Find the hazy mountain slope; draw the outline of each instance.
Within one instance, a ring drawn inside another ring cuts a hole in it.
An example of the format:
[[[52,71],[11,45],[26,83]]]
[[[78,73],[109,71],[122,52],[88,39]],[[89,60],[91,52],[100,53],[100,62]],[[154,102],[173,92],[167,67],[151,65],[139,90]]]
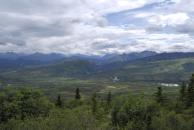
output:
[[[147,57],[153,56],[158,54],[155,52],[148,51],[144,51],[142,52],[137,52],[126,54],[108,54],[102,57],[99,62],[102,64],[109,64],[119,62],[127,62],[140,59]]]
[[[155,55],[142,58],[139,60],[140,62],[153,61],[169,60],[177,59],[186,58],[190,58],[194,57],[194,52],[173,52],[171,53],[162,53]],[[135,60],[135,61],[139,61],[137,60],[139,59]]]
[[[54,64],[45,65],[36,67],[33,67],[22,69],[16,71],[12,71],[2,74],[6,77],[10,77],[15,78],[13,77],[18,77],[18,76],[23,79],[23,78],[27,79],[28,77],[30,78],[47,77],[69,77],[69,78],[73,77],[82,78],[87,76],[94,72],[95,68],[95,64],[91,63],[87,61],[79,60],[72,60],[74,61],[70,61],[58,62]]]
[[[138,82],[142,81],[149,82],[180,82],[187,79],[194,71],[194,59],[192,54],[185,54],[179,53],[178,55],[174,53],[164,54],[160,54],[140,59],[132,61],[121,62],[117,62],[109,64],[102,64],[100,65],[90,61],[84,60],[75,59],[69,60],[65,59],[59,62],[54,63],[37,67],[33,67],[25,69],[21,69],[16,71],[10,71],[12,72],[2,74],[3,77],[14,79],[14,78],[21,79],[31,79],[36,78],[36,79],[45,77],[49,79],[50,78],[58,77],[73,78],[85,79],[102,80],[107,80],[111,81],[116,75],[121,82],[131,81]],[[150,58],[152,60],[146,60]]]
[[[19,58],[23,56],[27,56],[26,55],[21,53],[7,52],[8,53],[0,53],[0,59],[14,60]]]
[[[0,72],[4,71],[12,71],[25,68],[27,67],[31,67],[53,63],[54,64],[58,64],[59,61],[63,61],[67,63],[69,62],[76,61],[81,61],[79,60],[86,61],[95,63],[99,65],[107,64],[103,67],[101,67],[99,68],[103,70],[109,64],[111,64],[117,62],[121,63],[137,59],[148,56],[154,55],[156,53],[154,52],[150,52],[146,51],[148,52],[134,53],[118,55],[120,54],[113,54],[102,56],[95,56],[79,55],[65,56],[61,54],[52,53],[50,54],[37,53],[31,54],[23,54],[10,52],[6,53],[0,53]],[[114,64],[113,69],[115,66]]]
[[[9,59],[0,59],[0,72],[9,71],[20,69],[20,68],[24,68],[28,66],[33,66],[45,64],[43,62],[32,60],[16,59],[15,60]]]
[[[56,53],[48,54],[37,53],[31,54],[22,54],[10,52],[8,53],[0,53],[0,72],[5,71],[11,71],[19,69],[24,69],[22,68],[30,67],[34,66],[47,64],[51,62],[59,60],[64,58],[64,56],[60,54],[54,54]]]
[[[107,78],[109,78],[111,76],[115,76],[119,77],[120,81],[145,81],[164,82],[177,82],[188,79],[188,78],[194,71],[194,58],[183,58],[179,59],[167,60],[163,60],[157,61],[159,60],[153,61],[149,61],[145,62],[145,61],[133,63],[126,64],[121,67],[114,70],[112,70],[108,72],[99,74],[99,77],[102,77],[103,75]]]
[[[19,59],[28,60],[35,61],[46,62],[50,62],[63,59],[65,56],[61,54],[53,53],[47,54],[39,53],[36,53],[32,54],[20,57]]]
[[[183,59],[170,60],[166,60],[150,62],[134,63],[128,64],[122,67],[123,68],[118,68],[104,71],[100,71],[97,69],[98,67],[91,63],[83,61],[77,61],[60,64],[51,65],[28,69],[18,71],[9,73],[6,74],[6,77],[18,78],[19,77],[22,79],[26,79],[41,78],[45,77],[48,78],[61,77],[72,78],[100,80],[107,80],[112,81],[113,77],[117,76],[121,82],[125,82],[129,81],[138,82],[142,81],[149,82],[180,82],[184,80],[187,80],[194,71],[194,59],[192,58],[181,58]]]

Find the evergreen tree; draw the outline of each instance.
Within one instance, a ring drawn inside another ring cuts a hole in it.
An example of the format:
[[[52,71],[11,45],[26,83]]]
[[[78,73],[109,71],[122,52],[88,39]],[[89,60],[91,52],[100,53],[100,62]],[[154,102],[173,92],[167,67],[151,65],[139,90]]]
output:
[[[111,121],[113,126],[117,126],[119,121],[118,120],[117,116],[119,111],[117,107],[118,106],[114,106],[111,112]]]
[[[62,107],[62,103],[63,104],[61,99],[61,95],[58,95],[56,103],[56,106],[61,107]]]
[[[81,97],[80,93],[79,88],[76,88],[76,92],[75,99],[79,100]]]
[[[110,91],[107,96],[107,105],[110,106],[111,104],[112,99],[112,95]]]
[[[156,97],[156,101],[161,104],[163,103],[164,99],[162,93],[162,87],[158,87],[158,89],[155,95]]]
[[[186,103],[187,107],[188,107],[192,106],[194,101],[194,74],[193,74],[190,80],[189,85],[187,91],[187,96],[186,101],[187,105]]]
[[[183,103],[185,101],[186,95],[186,87],[187,87],[185,82],[183,82],[180,89],[180,94],[179,98]]]
[[[96,113],[97,109],[97,105],[96,92],[92,97],[92,112],[95,113]]]

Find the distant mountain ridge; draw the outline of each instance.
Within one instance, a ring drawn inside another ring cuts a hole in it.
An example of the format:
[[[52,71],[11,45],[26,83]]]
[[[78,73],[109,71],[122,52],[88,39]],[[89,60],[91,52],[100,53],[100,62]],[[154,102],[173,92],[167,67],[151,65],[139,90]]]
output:
[[[15,60],[21,57],[27,55],[22,53],[21,53],[7,52],[5,53],[0,53],[0,59],[13,60]]]
[[[142,58],[154,55],[158,53],[146,51],[145,52],[122,54],[108,54],[103,56],[83,55],[79,54],[75,55],[66,56],[62,54],[54,53],[45,54],[43,53],[39,53],[27,54],[10,52],[4,53],[0,53],[0,60],[5,60],[5,62],[7,61],[11,62],[12,60],[15,62],[20,61],[18,62],[25,61],[47,62],[50,62],[58,60],[70,61],[77,60],[84,60],[93,62],[103,64],[108,63],[119,62],[130,61],[136,59]]]
[[[0,72],[13,71],[17,71],[18,69],[22,70],[30,67],[31,68],[47,70],[51,73],[60,74],[60,73],[64,71],[68,71],[67,75],[71,75],[71,70],[75,77],[76,73],[72,71],[76,70],[79,71],[79,75],[82,74],[86,74],[108,70],[115,69],[115,68],[118,62],[119,63],[118,68],[120,65],[120,63],[124,63],[133,60],[157,54],[154,52],[145,51],[145,52],[136,53],[122,54],[110,54],[102,56],[97,56],[77,55],[67,56],[60,54],[55,53],[47,54],[40,53],[28,54],[23,54],[10,52],[6,53],[0,53]],[[80,73],[84,70],[88,70],[87,72]],[[84,66],[88,66],[85,69],[84,68]],[[47,73],[46,70],[42,72]],[[50,68],[53,71],[49,71]],[[67,69],[62,69],[63,67]],[[115,65],[110,65],[113,64]],[[60,71],[61,68],[61,72]]]
[[[19,58],[19,59],[30,60],[34,61],[49,62],[59,60],[64,58],[65,56],[61,54],[53,53],[48,54],[38,53],[33,53],[35,54],[26,55]]]
[[[125,53],[121,54],[107,54],[103,56],[85,55],[81,55],[81,54],[66,56],[62,54],[54,53],[45,54],[43,53],[39,53],[27,54],[10,52],[4,53],[0,53],[0,60],[11,61],[13,60],[14,62],[21,61],[31,61],[35,62],[48,63],[54,61],[70,61],[83,60],[93,62],[97,64],[108,64],[120,62],[138,61],[138,60],[142,61],[146,61],[165,60],[176,59],[183,58],[194,57],[194,52],[182,52],[162,53],[158,53],[150,51],[144,51],[142,52]]]
[[[0,53],[0,71],[6,71],[13,70],[21,68],[24,68],[28,66],[35,66],[39,65],[48,64],[55,61],[63,59],[64,57],[63,55],[54,53],[48,54],[39,53],[29,54],[16,53],[10,52],[6,52],[8,53]]]
[[[139,60],[143,61],[150,61],[165,60],[170,60],[177,59],[186,58],[190,58],[194,57],[194,52],[174,52],[170,53],[160,53],[156,55],[151,56],[142,58],[142,59]]]
[[[105,64],[109,63],[124,62],[131,61],[143,58],[153,56],[158,54],[156,52],[148,51],[144,51],[142,52],[136,52],[130,53],[126,54],[128,53],[121,54],[117,55],[119,54],[108,54],[102,57],[100,61],[101,63]]]
[[[128,80],[132,81],[143,80],[147,81],[156,80],[167,81],[168,79],[172,79],[169,81],[175,81],[184,79],[182,77],[190,75],[194,69],[194,52],[182,53],[184,52],[166,53],[162,53],[158,54],[154,52],[143,52],[139,53],[134,53],[118,55],[116,54],[111,54],[99,57],[97,56],[93,56],[77,55],[66,57],[60,57],[58,60],[58,55],[49,55],[36,54],[29,56],[27,56],[23,59],[19,57],[19,60],[6,61],[11,65],[10,68],[17,66],[21,69],[10,74],[16,77],[22,75],[26,77],[30,75],[38,76],[45,77],[43,76],[56,77],[62,77],[91,78],[98,79],[103,78],[108,79],[112,76],[118,76],[123,81],[128,81]],[[47,62],[43,62],[47,58],[48,58],[51,56],[52,62]],[[8,67],[0,61],[0,67]],[[47,57],[41,62],[40,63],[40,59],[45,58],[43,57]],[[26,68],[24,67],[31,64],[31,67]],[[29,61],[23,60],[25,59],[32,59]],[[22,59],[22,63],[18,61]],[[15,63],[11,63],[14,61],[16,61]]]
[[[42,61],[50,61],[58,59],[64,58],[64,55],[56,53],[48,53],[50,54],[38,53],[28,54],[20,53],[9,52],[5,53],[0,53],[0,59],[12,60],[16,60],[20,59],[27,60]]]

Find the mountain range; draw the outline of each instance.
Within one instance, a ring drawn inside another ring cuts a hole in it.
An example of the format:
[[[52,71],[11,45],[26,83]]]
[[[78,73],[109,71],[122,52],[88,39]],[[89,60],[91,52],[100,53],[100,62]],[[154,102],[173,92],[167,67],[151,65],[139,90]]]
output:
[[[93,56],[79,55],[67,56],[59,54],[47,54],[37,53],[28,55],[22,54],[9,53],[5,54],[0,53],[0,70],[3,72],[0,76],[13,79],[16,77],[21,79],[24,78],[28,78],[32,79],[36,77],[46,78],[59,77],[73,78],[82,79],[105,80],[111,81],[115,76],[118,77],[120,82],[126,82],[130,81],[134,82],[138,81],[149,82],[180,82],[188,79],[188,78],[194,71],[194,53],[192,52],[182,53],[184,52],[164,53],[159,53],[147,51],[142,52],[125,54],[109,54],[102,56]]]
[[[24,68],[30,66],[36,66],[41,65],[48,64],[50,63],[64,58],[64,55],[54,53],[48,54],[39,53],[29,54],[16,53],[10,52],[6,52],[8,53],[0,53],[0,71],[7,71],[19,69]]]
[[[154,52],[143,52],[139,53],[121,54],[122,55],[114,54],[110,54],[102,56],[95,56],[79,55],[75,55],[67,56],[60,54],[54,53],[46,54],[40,53],[26,54],[10,52],[6,52],[8,53],[0,53],[0,71],[7,71],[29,67],[31,67],[49,64],[54,64],[61,61],[67,62],[80,60],[92,62],[96,64],[107,64],[117,62],[122,62],[129,61],[137,59],[157,54]]]

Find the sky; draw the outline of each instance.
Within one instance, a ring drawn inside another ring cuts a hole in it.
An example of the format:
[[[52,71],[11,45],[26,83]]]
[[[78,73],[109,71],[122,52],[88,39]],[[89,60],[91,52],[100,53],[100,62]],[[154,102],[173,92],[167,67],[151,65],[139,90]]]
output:
[[[0,0],[0,52],[34,53],[36,52],[47,53],[62,53],[68,55],[78,54],[93,55],[101,55],[111,53],[126,53],[146,51],[167,52],[190,52],[194,51],[194,0]]]

